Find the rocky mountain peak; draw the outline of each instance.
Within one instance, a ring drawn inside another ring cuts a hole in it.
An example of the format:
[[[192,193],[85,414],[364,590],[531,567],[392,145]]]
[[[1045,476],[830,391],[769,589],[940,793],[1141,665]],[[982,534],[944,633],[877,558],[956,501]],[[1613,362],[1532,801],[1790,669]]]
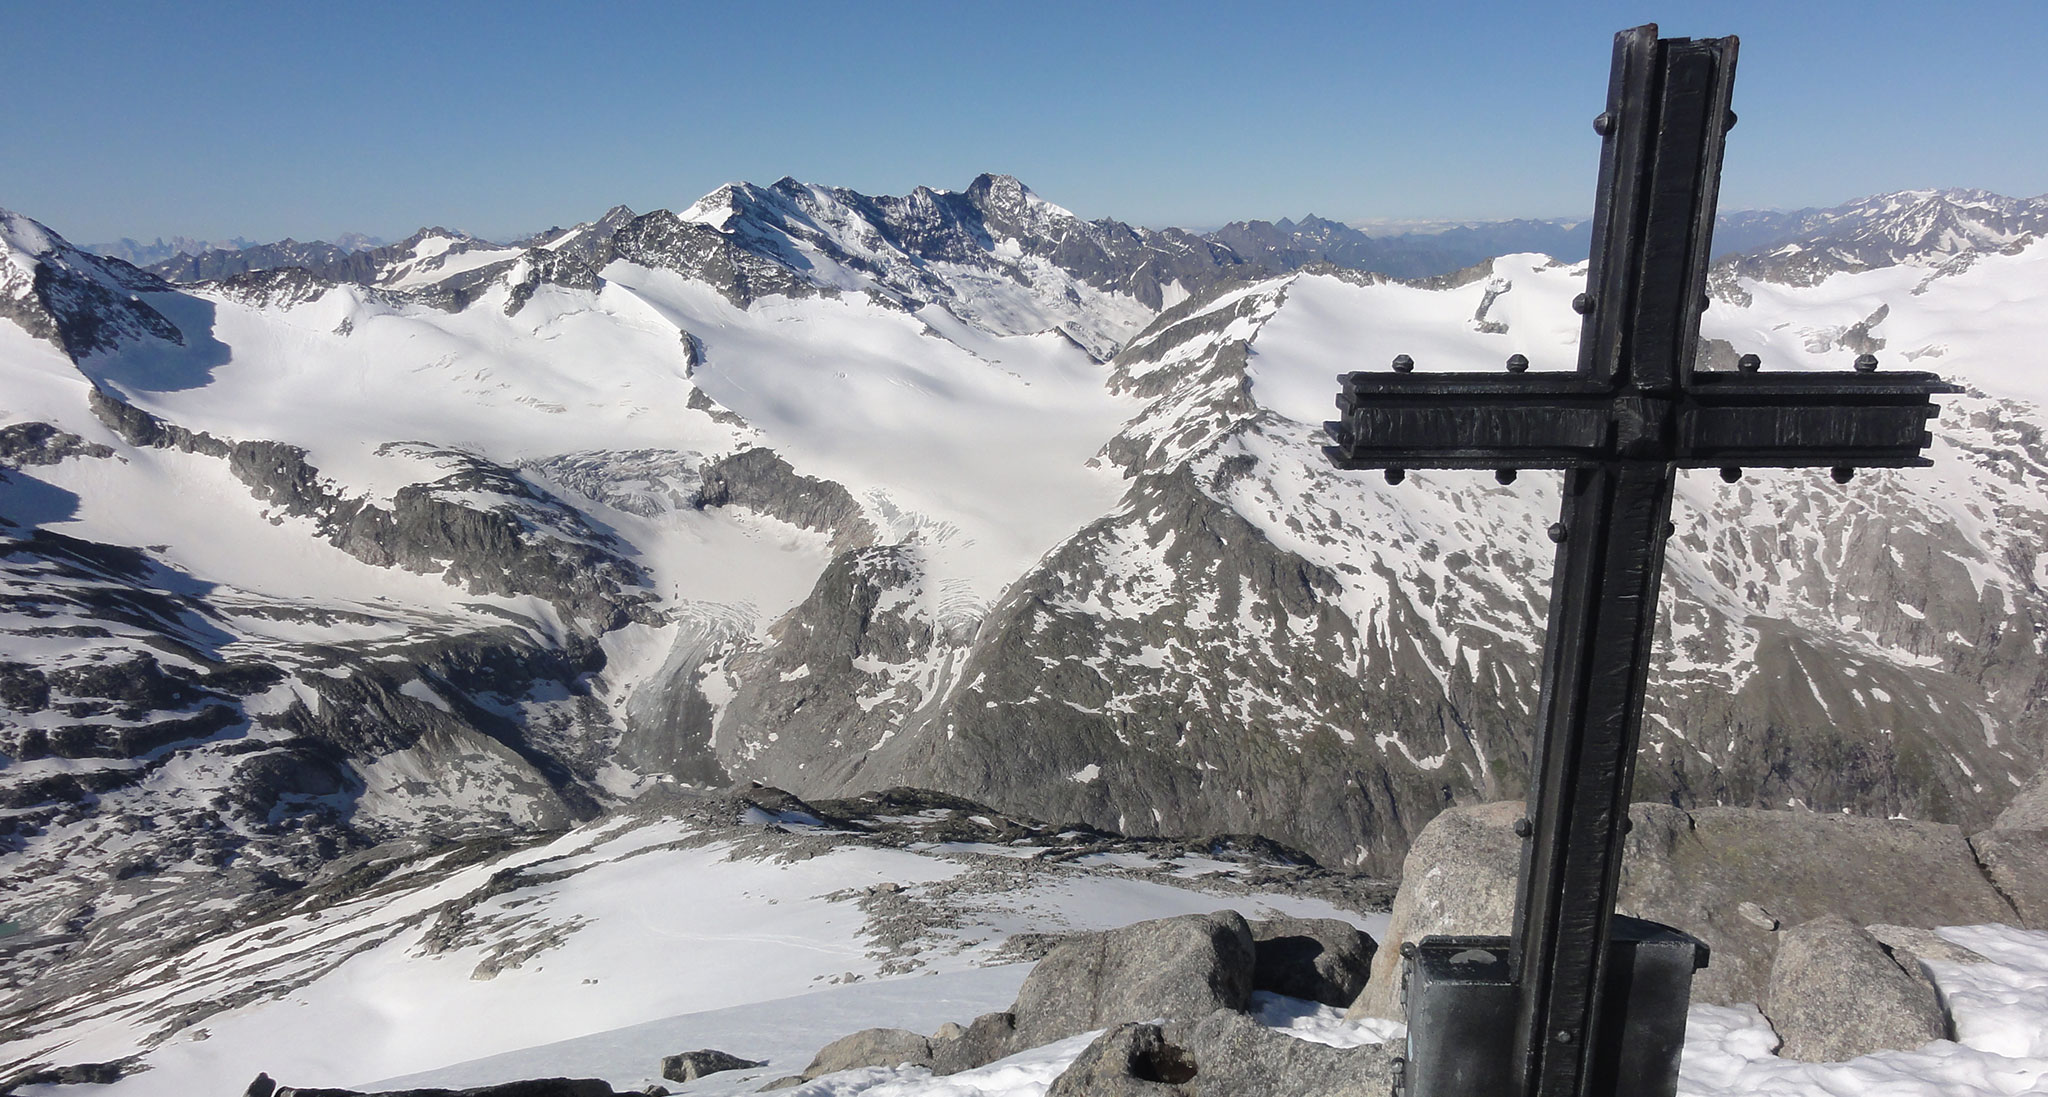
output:
[[[55,235],[34,220],[0,207],[0,241],[4,241],[8,249],[10,263],[21,264],[17,255],[33,259],[55,249]]]
[[[1014,216],[1022,211],[1026,205],[1034,201],[1044,202],[1032,190],[1015,177],[1007,174],[982,173],[975,178],[964,193],[967,199],[978,208]]]
[[[178,328],[140,296],[167,289],[161,280],[118,259],[100,257],[73,246],[60,235],[26,216],[0,209],[0,299],[0,319],[13,320],[32,335],[52,343],[76,361],[91,354],[115,350],[125,343],[153,339],[182,346],[185,338]]]

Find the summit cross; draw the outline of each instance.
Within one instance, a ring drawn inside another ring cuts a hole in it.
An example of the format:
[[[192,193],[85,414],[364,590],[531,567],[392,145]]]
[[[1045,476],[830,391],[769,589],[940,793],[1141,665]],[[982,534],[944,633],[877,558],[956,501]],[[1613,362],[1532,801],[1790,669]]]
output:
[[[1603,140],[1587,288],[1572,304],[1584,317],[1576,372],[1528,373],[1526,357],[1513,356],[1502,374],[1420,373],[1404,354],[1392,371],[1344,375],[1327,455],[1341,469],[1383,469],[1390,484],[1414,468],[1492,469],[1504,484],[1523,468],[1564,471],[1562,515],[1549,534],[1558,543],[1537,711],[1539,720],[1516,906],[1512,937],[1431,938],[1404,948],[1404,994],[1411,1033],[1400,1091],[1407,1097],[1652,1097],[1674,1093],[1689,982],[1706,949],[1682,933],[1614,915],[1676,470],[1715,467],[1731,482],[1747,467],[1827,467],[1845,484],[1857,468],[1922,466],[1935,394],[1961,391],[1927,372],[1880,372],[1867,354],[1848,372],[1766,373],[1752,354],[1734,372],[1694,370],[1725,135],[1736,121],[1730,107],[1737,39],[1660,39],[1650,24],[1616,35],[1607,105],[1593,126]]]

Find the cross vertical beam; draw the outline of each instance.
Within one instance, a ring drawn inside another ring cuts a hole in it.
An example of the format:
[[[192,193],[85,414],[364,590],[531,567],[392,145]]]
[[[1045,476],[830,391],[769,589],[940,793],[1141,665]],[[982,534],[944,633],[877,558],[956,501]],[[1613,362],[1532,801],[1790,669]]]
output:
[[[1608,383],[1644,405],[1637,459],[1603,462],[1567,472],[1539,705],[1538,749],[1528,798],[1533,840],[1525,843],[1510,958],[1520,988],[1513,1060],[1529,1097],[1579,1097],[1596,1064],[1615,1050],[1599,1047],[1611,917],[1615,903],[1674,481],[1662,408],[1684,386],[1696,345],[1736,55],[1736,39],[1659,41],[1654,25],[1617,34],[1607,107],[1596,126],[1605,131],[1578,373]]]
[[[1532,1097],[1579,1097],[1580,1082],[1611,1049],[1599,1048],[1611,918],[1618,886],[1624,824],[1633,781],[1647,671],[1675,474],[1667,464],[1644,462],[1566,472],[1562,522],[1564,533],[1553,581],[1539,715],[1538,747],[1529,796],[1530,840],[1525,842],[1509,961],[1521,989],[1515,1021],[1514,1060]]]

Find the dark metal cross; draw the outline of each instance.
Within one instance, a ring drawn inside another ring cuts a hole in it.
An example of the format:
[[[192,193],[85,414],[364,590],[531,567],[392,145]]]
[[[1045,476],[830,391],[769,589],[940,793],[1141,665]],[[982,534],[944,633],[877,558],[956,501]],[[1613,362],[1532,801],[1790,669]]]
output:
[[[1562,517],[1550,530],[1558,545],[1538,706],[1539,726],[1513,937],[1426,940],[1407,959],[1410,1056],[1403,1089],[1412,1097],[1602,1097],[1673,1092],[1689,980],[1705,949],[1679,934],[1632,920],[1619,933],[1614,907],[1676,470],[1715,467],[1733,481],[1745,466],[1826,466],[1844,483],[1855,468],[1922,466],[1933,394],[1960,391],[1928,373],[1877,372],[1873,356],[1859,358],[1854,372],[1765,374],[1748,354],[1737,372],[1694,371],[1716,201],[1738,40],[1659,39],[1653,24],[1617,34],[1607,107],[1594,124],[1603,141],[1588,288],[1573,304],[1584,317],[1576,372],[1531,375],[1519,355],[1498,375],[1417,373],[1404,355],[1390,372],[1345,375],[1328,455],[1342,469],[1382,468],[1394,483],[1410,468],[1492,468],[1504,483],[1525,468],[1565,470]]]

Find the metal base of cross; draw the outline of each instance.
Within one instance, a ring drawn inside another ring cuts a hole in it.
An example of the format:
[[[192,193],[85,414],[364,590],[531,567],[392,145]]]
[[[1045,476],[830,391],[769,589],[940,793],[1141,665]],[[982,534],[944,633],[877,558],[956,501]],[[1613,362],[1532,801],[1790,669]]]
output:
[[[1518,1092],[1523,1074],[1514,1053],[1519,995],[1508,936],[1432,936],[1402,945],[1402,996],[1408,1027],[1407,1053],[1394,1097],[1497,1097]],[[1675,1093],[1692,975],[1707,965],[1708,946],[1681,931],[1652,922],[1616,915],[1611,922],[1602,1025],[1591,1036],[1601,1048],[1585,1092],[1602,1097],[1666,1097]]]

